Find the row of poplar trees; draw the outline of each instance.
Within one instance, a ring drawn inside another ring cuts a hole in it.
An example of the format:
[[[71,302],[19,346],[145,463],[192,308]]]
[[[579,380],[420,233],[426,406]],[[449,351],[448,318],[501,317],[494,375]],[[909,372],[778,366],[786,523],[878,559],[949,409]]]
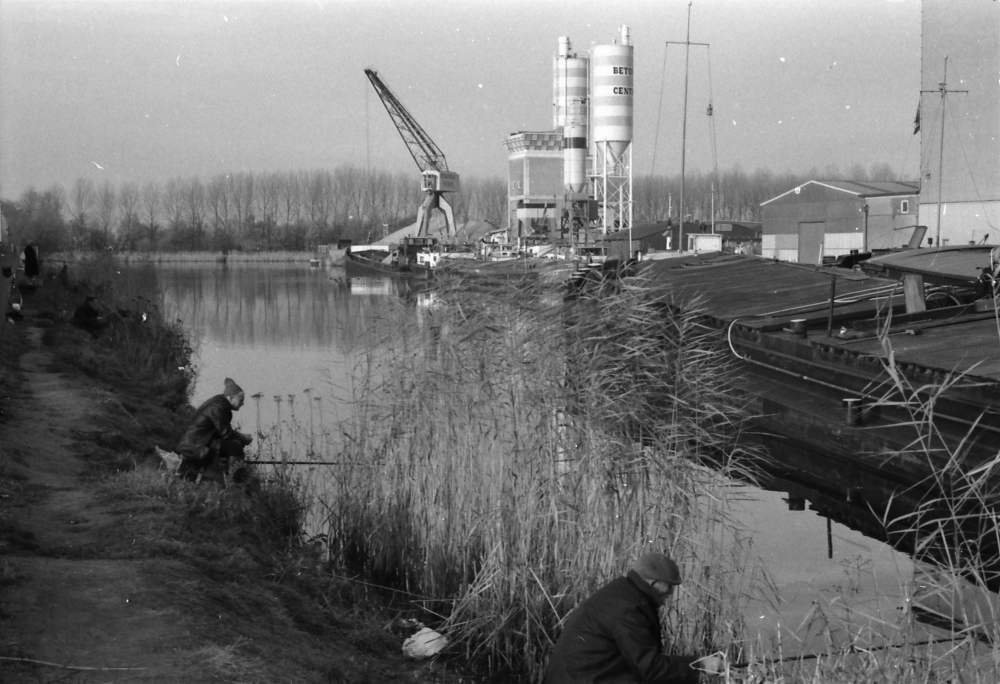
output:
[[[155,251],[304,250],[345,239],[367,243],[412,222],[423,199],[418,177],[411,173],[368,172],[348,164],[330,170],[221,174],[206,180],[176,177],[163,182],[100,184],[81,178],[67,189],[56,184],[43,191],[28,189],[17,200],[1,202],[13,241],[20,244],[32,241],[45,252],[74,248]],[[857,165],[843,175],[834,167],[802,173],[774,173],[762,168],[748,174],[738,166],[721,173],[689,172],[685,177],[685,215],[691,220],[760,220],[760,204],[808,180],[896,180],[890,166],[876,163],[869,170]],[[508,207],[506,179],[463,177],[461,191],[448,196],[460,226],[472,220],[498,228],[506,228]],[[634,219],[637,223],[678,219],[680,176],[646,176],[637,176],[633,182]]]

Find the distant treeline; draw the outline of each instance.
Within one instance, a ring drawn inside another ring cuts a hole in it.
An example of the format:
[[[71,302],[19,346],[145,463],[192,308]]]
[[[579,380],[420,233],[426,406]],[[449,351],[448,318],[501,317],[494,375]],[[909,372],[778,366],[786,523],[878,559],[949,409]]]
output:
[[[57,184],[41,192],[30,188],[15,201],[1,201],[15,243],[33,241],[45,252],[73,249],[147,251],[305,250],[343,238],[366,243],[413,221],[423,198],[417,173],[368,172],[348,164],[329,170],[257,174],[250,172],[217,175],[205,182],[198,178],[173,178],[162,184],[126,182],[117,187],[80,178],[68,190]],[[896,180],[895,172],[886,164],[874,164],[869,171],[858,165],[842,175],[836,167],[777,175],[763,168],[748,174],[737,166],[718,175],[690,171],[685,178],[685,213],[695,220],[709,220],[714,210],[716,219],[759,220],[761,203],[809,179]],[[503,229],[507,223],[507,182],[502,178],[463,177],[461,191],[448,196],[459,224],[479,220]],[[636,222],[676,219],[679,210],[680,176],[644,176],[634,178],[634,215]]]
[[[893,181],[902,180],[888,163],[875,163],[869,168],[856,164],[843,173],[835,164],[822,169],[814,168],[801,173],[787,171],[779,174],[760,168],[748,173],[739,166],[718,173],[686,172],[684,181],[684,213],[692,221],[709,221],[713,214],[717,220],[759,221],[762,203],[794,188],[809,180]],[[669,216],[676,221],[679,214],[680,188],[680,174],[668,177],[636,176],[633,181],[634,217],[635,222],[663,221]]]

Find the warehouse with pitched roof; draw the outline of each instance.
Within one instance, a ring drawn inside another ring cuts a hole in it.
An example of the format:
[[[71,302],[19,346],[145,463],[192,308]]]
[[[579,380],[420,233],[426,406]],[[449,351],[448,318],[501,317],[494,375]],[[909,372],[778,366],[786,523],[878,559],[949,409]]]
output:
[[[884,181],[819,181],[811,180],[761,204],[762,229],[761,255],[768,258],[801,263],[822,264],[824,258],[832,259],[856,251],[860,253],[900,248],[907,245],[918,223],[917,218],[919,186],[918,182]]]

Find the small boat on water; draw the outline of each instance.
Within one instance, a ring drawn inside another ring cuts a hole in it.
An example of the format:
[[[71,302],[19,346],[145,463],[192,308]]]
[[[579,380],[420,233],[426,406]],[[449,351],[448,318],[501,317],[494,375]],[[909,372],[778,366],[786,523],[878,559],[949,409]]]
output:
[[[371,276],[418,278],[431,278],[441,258],[439,241],[436,237],[405,237],[394,249],[387,245],[352,246],[345,254],[345,267],[348,277]]]

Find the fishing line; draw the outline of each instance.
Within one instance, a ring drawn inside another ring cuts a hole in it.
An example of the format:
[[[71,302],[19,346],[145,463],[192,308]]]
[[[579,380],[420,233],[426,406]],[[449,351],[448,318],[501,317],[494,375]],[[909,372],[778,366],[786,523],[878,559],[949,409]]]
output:
[[[657,122],[655,130],[653,150],[650,175],[652,182],[655,172],[655,165],[662,110],[664,89],[664,82],[666,78],[666,68],[668,48],[668,44],[664,43],[664,55],[661,76],[661,87],[660,98],[657,116]]]
[[[931,638],[921,641],[910,643],[891,643],[863,648],[852,646],[848,648],[847,653],[868,653],[872,651],[894,648],[902,648],[908,646],[914,647],[939,643],[946,643],[958,641],[965,641],[969,639],[968,635],[939,639]],[[834,657],[829,653],[809,653],[772,660],[754,661],[746,661],[728,664],[729,668],[746,668],[758,662],[762,664],[771,663],[779,663],[812,659],[817,659],[824,656]],[[989,640],[984,637],[979,640],[989,644]]]

